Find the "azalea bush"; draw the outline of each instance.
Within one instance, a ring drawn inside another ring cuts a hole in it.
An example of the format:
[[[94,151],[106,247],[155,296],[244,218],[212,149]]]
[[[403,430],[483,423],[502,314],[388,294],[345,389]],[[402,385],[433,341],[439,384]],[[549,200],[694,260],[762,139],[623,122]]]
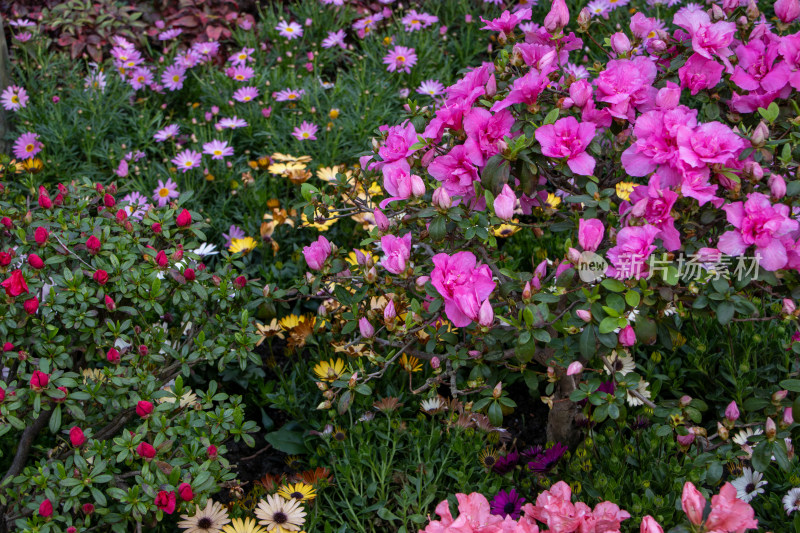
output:
[[[554,2],[547,16],[536,22],[527,7],[507,12],[481,26],[505,44],[494,61],[473,69],[445,90],[445,100],[429,109],[409,106],[408,121],[380,128],[372,151],[360,158],[360,172],[339,174],[331,186],[302,185],[305,216],[321,223],[342,213],[371,213],[376,225],[354,252],[321,235],[302,250],[308,269],[303,285],[273,293],[277,301],[297,293],[318,302],[319,330],[347,360],[322,360],[317,377],[323,398],[318,408],[342,414],[371,400],[373,385],[393,366],[425,368],[407,388],[421,398],[457,397],[498,428],[528,398],[508,395],[509,386],[521,382],[550,407],[547,438],[571,446],[580,441],[579,427],[613,426],[640,413],[653,419],[658,437],[676,439],[675,454],[697,447],[692,480],[715,487],[724,481],[724,461],[749,461],[759,471],[779,469],[785,487],[796,464],[790,438],[796,431],[787,390],[797,391],[797,344],[788,342],[796,323],[798,221],[795,217],[798,149],[795,66],[796,10],[792,2],[761,6],[675,7],[666,23],[638,12],[622,31],[596,36],[605,24],[587,9],[571,15],[564,2]],[[766,322],[789,324],[780,343],[790,351],[773,358],[772,377],[759,381],[759,401],[748,405],[749,422],[721,417],[730,399],[710,405],[672,388],[659,372],[645,369],[642,357],[680,349],[697,321],[728,332]],[[536,236],[540,255],[521,257],[512,245],[518,231]],[[736,431],[753,430],[744,447],[729,442]],[[595,61],[586,65],[586,46]]]
[[[204,389],[190,389],[184,381],[193,371],[259,363],[252,350],[256,338],[248,310],[251,283],[241,273],[241,263],[229,257],[215,269],[206,268],[199,245],[205,236],[194,214],[177,204],[145,212],[119,201],[115,186],[77,182],[29,191],[6,181],[0,197],[0,268],[4,298],[0,308],[0,333],[3,340],[0,382],[0,469],[3,473],[0,494],[0,530],[77,531],[100,526],[121,532],[194,507],[218,490],[219,484],[233,477],[224,453],[230,438],[252,444],[256,424],[246,420],[241,398],[223,393],[213,380]]]

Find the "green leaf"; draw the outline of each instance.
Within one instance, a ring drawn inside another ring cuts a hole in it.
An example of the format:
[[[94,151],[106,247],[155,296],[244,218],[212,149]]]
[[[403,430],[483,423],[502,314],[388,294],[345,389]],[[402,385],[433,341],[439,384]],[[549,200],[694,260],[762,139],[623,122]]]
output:
[[[730,322],[734,315],[735,309],[734,304],[728,301],[722,301],[717,307],[716,311],[718,320],[721,325],[725,325]]]
[[[753,469],[759,472],[765,472],[770,465],[773,448],[773,444],[768,441],[761,442],[754,448],[751,463]]]
[[[625,285],[619,281],[615,279],[611,278],[605,278],[600,284],[605,288],[613,292],[621,292],[625,290]]]
[[[287,454],[303,454],[307,452],[304,441],[302,431],[293,431],[290,427],[289,423],[278,431],[267,433],[264,438],[269,443],[276,449]]]
[[[781,388],[792,392],[796,392],[800,393],[800,379],[787,379],[780,382],[779,384]],[[800,413],[797,414],[800,416]]]
[[[502,410],[498,402],[492,402],[488,410],[488,415],[491,423],[496,426],[501,426],[503,421],[503,417]]]
[[[400,518],[388,509],[386,507],[382,507],[377,511],[377,515],[382,519],[388,521],[400,520]]]
[[[61,410],[61,404],[57,404],[53,410],[53,412],[49,421],[49,428],[50,432],[54,434],[57,433],[61,426],[62,415]]]
[[[546,116],[543,123],[545,125],[553,124],[558,119],[560,110],[556,107],[554,107]]]
[[[601,322],[599,326],[599,332],[602,334],[607,334],[613,332],[618,326],[618,318],[614,317],[605,317]]]

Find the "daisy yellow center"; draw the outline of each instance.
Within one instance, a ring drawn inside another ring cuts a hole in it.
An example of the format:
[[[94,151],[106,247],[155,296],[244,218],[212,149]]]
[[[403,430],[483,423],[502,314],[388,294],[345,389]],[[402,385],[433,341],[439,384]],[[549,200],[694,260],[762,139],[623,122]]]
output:
[[[244,60],[248,57],[244,54],[240,54],[239,57],[240,60]]]
[[[406,60],[404,56],[397,56],[397,61],[400,62],[405,62],[405,60]]]
[[[166,187],[159,189],[158,194],[160,197],[165,198],[163,197],[168,197],[170,192]]]
[[[17,95],[13,95],[11,99],[11,102],[17,104],[15,103],[19,103],[19,97]]]
[[[193,162],[190,160],[184,163],[186,167],[190,167],[193,166]]]
[[[217,149],[215,150],[214,150],[213,154],[216,156],[222,155],[222,151],[218,149]]]
[[[416,19],[412,20],[411,23],[415,25],[420,23],[420,21]]]
[[[296,98],[296,95],[294,94],[289,94],[288,97],[288,99],[292,100]]]
[[[286,32],[291,33],[295,30],[294,29],[290,27],[287,27],[285,30]]]
[[[141,76],[141,75],[137,77],[137,81],[143,83],[144,81],[144,76]]]
[[[245,101],[250,101],[251,99],[251,97],[249,96],[244,96],[243,99]]]
[[[27,144],[25,148],[26,152],[32,152],[34,149],[34,145],[32,144]]]
[[[235,76],[235,79],[238,81],[242,81],[244,78],[244,76],[240,74],[239,74]]]
[[[302,137],[307,139],[308,137],[309,139],[309,133],[307,132],[303,132],[302,135]]]
[[[176,83],[180,81],[180,77],[178,75],[174,75],[172,78],[175,83],[176,81]]]
[[[655,37],[656,34],[655,31],[650,31],[647,36],[648,38],[652,38]]]

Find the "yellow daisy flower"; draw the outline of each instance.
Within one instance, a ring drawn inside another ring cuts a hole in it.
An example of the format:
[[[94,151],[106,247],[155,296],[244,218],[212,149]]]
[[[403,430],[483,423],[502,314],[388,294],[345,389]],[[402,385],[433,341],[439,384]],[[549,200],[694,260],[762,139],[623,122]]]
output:
[[[323,381],[332,382],[339,378],[345,372],[345,365],[343,359],[335,359],[337,360],[322,361],[313,367],[313,371],[320,380]]]
[[[263,527],[259,526],[253,518],[244,518],[246,519],[233,518],[230,524],[226,525],[222,530],[223,533],[268,533]]]
[[[242,252],[246,254],[253,250],[258,244],[256,240],[249,236],[244,238],[239,239],[235,238],[231,240],[231,244],[228,250],[232,253],[238,253]]]
[[[306,217],[305,213],[302,214],[301,219],[304,225],[314,228],[321,232],[328,230],[338,219],[334,218],[337,214],[337,212],[329,209],[327,218],[320,215],[312,222]]]
[[[513,224],[502,224],[492,229],[492,233],[495,237],[504,238],[510,237],[521,229],[520,226]],[[512,222],[517,222],[517,220],[513,220]]]
[[[278,494],[288,500],[294,499],[300,501],[310,501],[316,497],[316,491],[312,486],[301,482],[293,484],[289,483],[283,486],[278,490]]]
[[[547,198],[545,202],[548,208],[555,209],[562,203],[562,199],[553,193],[549,193]]]
[[[412,356],[407,356],[407,354],[403,353],[400,358],[399,361],[400,366],[407,372],[411,373],[418,372],[422,370],[422,365],[416,357]]]

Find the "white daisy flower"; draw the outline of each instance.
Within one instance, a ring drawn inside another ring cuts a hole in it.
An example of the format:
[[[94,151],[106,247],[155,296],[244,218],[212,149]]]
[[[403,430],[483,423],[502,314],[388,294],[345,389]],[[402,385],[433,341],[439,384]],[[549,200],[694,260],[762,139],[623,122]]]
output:
[[[623,376],[634,371],[635,369],[635,363],[632,356],[626,353],[625,355],[619,355],[617,351],[613,350],[610,355],[606,357],[607,363],[605,370],[606,374],[611,375],[617,373],[623,374]]]
[[[219,253],[216,249],[215,245],[208,243],[203,243],[200,247],[191,251],[201,257],[215,255]]]
[[[800,487],[796,487],[789,490],[783,498],[782,501],[785,509],[788,516],[793,512],[800,510]]]
[[[737,498],[748,504],[755,496],[764,492],[763,486],[767,484],[763,479],[763,474],[748,467],[743,468],[743,475],[730,483],[737,489]]]
[[[651,391],[648,390],[649,382],[641,379],[634,390],[638,391],[641,396],[646,399],[651,399]],[[631,389],[626,389],[626,398],[628,405],[633,406],[640,406],[645,403],[639,398],[631,393]]]

